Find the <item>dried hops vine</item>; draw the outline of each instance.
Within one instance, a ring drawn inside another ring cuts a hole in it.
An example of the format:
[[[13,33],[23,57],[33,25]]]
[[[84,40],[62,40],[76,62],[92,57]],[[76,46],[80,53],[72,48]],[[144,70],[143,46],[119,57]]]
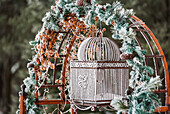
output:
[[[152,113],[155,109],[160,103],[157,94],[152,92],[159,86],[161,86],[161,81],[159,76],[154,77],[149,77],[148,74],[153,74],[154,72],[152,68],[145,65],[145,57],[146,51],[140,48],[136,43],[135,38],[136,34],[133,30],[129,25],[128,21],[134,13],[133,10],[128,10],[123,8],[120,2],[115,2],[111,5],[112,4],[100,5],[94,0],[90,2],[86,1],[77,3],[75,0],[57,0],[55,5],[51,7],[51,11],[47,13],[43,20],[43,26],[41,30],[35,38],[35,40],[29,43],[34,47],[33,49],[36,53],[33,57],[32,61],[28,64],[28,68],[30,76],[23,81],[26,86],[25,92],[27,93],[26,105],[26,109],[27,113],[40,113],[39,108],[34,104],[35,100],[34,94],[45,81],[50,81],[50,75],[53,75],[48,73],[49,70],[54,70],[56,66],[55,65],[55,60],[59,58],[61,65],[63,62],[59,54],[66,54],[67,52],[71,52],[66,63],[68,63],[72,58],[76,59],[77,48],[80,45],[83,38],[88,37],[94,36],[98,30],[95,24],[98,20],[102,22],[109,26],[113,26],[111,32],[113,33],[112,38],[119,40],[122,40],[122,46],[120,49],[122,53],[120,58],[126,59],[127,63],[133,69],[130,73],[130,82],[129,80],[130,87],[133,91],[130,92],[129,91],[125,102],[121,99],[114,99],[111,104],[119,112],[125,112],[131,114],[141,114]],[[69,38],[66,40],[68,41],[59,53],[59,42],[61,42],[64,37],[64,33],[58,33],[63,31],[69,32]],[[66,75],[66,80],[56,80],[56,83],[60,83],[62,81],[66,81],[69,74],[69,64],[68,64],[65,71],[67,76]],[[68,44],[73,41],[75,41],[73,48],[71,49]],[[36,75],[38,75],[38,81],[34,80]],[[37,86],[37,90],[33,88]],[[17,113],[21,112],[18,109]],[[105,29],[102,30],[105,31]]]

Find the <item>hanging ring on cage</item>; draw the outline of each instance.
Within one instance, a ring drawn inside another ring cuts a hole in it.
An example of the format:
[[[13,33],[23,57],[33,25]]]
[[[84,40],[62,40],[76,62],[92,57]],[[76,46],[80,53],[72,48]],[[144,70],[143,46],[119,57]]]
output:
[[[96,37],[101,37],[99,38],[103,37],[103,31],[102,33],[101,29],[97,32]]]
[[[93,105],[91,108],[91,111],[95,111],[95,107]]]

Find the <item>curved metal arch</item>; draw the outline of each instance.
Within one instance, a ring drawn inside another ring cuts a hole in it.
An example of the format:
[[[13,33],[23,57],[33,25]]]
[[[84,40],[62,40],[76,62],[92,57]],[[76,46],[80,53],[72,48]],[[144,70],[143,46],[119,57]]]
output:
[[[156,92],[161,93],[167,93],[166,100],[166,105],[170,105],[170,93],[169,78],[169,74],[168,67],[165,56],[159,43],[158,42],[158,41],[152,32],[138,17],[134,16],[131,17],[137,22],[142,22],[141,28],[142,26],[147,32],[151,38],[157,48],[157,51],[158,49],[160,55],[159,56],[163,57],[161,58],[163,65],[165,74],[166,82],[166,90],[159,90]],[[49,104],[68,104],[71,102],[64,100],[65,96],[65,90],[64,92],[65,84],[66,66],[68,61],[68,57],[70,53],[71,49],[77,38],[75,35],[71,41],[67,50],[66,56],[65,56],[62,69],[62,76],[61,81],[62,79],[62,84],[60,85],[53,85],[50,87],[56,87],[61,86],[62,88],[61,93],[62,91],[61,96],[62,99],[60,100],[41,100],[34,102],[38,105]],[[20,98],[21,99],[20,104],[21,112],[19,113],[25,113],[25,108],[24,99],[26,98],[22,98],[26,95],[21,95]],[[161,107],[155,110],[157,112],[163,112],[170,111],[170,108],[169,108],[166,106],[162,107]],[[73,114],[74,114],[74,111],[73,107],[71,111],[72,113]],[[154,56],[150,56],[152,57],[156,57],[156,55],[152,55]],[[139,40],[138,43],[139,44],[140,44]],[[24,92],[25,91],[21,92],[24,93]]]
[[[160,45],[157,39],[153,33],[147,26],[146,24],[137,17],[136,16],[132,16],[132,20],[133,18],[136,22],[140,22],[141,23],[140,25],[146,32],[147,30],[147,32],[150,37],[152,41],[155,45],[159,53],[159,55],[155,55],[154,51],[153,51],[153,47],[151,46],[150,42],[146,41],[147,43],[150,47],[151,52],[153,52],[151,57],[152,58],[155,60],[154,62],[156,62],[156,57],[157,58],[161,58],[163,68],[164,68],[165,79],[166,87],[165,85],[165,90],[159,90],[155,92],[160,93],[166,93],[166,105],[170,105],[170,91],[169,78],[169,74],[168,67],[167,63],[166,58]],[[159,64],[155,63],[155,71],[156,69],[158,72],[158,66],[156,66],[157,65]],[[149,39],[144,39],[147,40]],[[147,59],[147,56],[146,57]]]
[[[141,27],[143,27],[146,32],[147,30],[147,32],[155,45],[160,55],[156,56],[154,52],[153,48],[151,44],[147,38],[145,39],[147,43],[150,47],[150,49],[152,52],[152,56],[150,56],[154,59],[155,65],[154,63],[155,67],[156,73],[158,69],[156,59],[157,58],[161,57],[162,62],[165,74],[166,84],[165,90],[158,90],[154,92],[159,93],[167,93],[166,96],[166,105],[170,105],[170,91],[169,78],[169,74],[167,62],[165,56],[161,47],[157,39],[150,29],[146,26],[146,24],[137,17],[136,16],[132,16],[133,19],[137,22],[143,22],[141,23]],[[70,53],[71,48],[73,44],[76,39],[74,39],[70,44],[70,49],[68,50],[66,55]],[[168,108],[167,107],[163,107],[163,108],[158,109],[158,111],[168,111]],[[64,70],[62,77],[63,80],[65,76],[65,68],[66,64],[64,64],[63,67],[63,72]],[[65,58],[64,60],[65,62],[63,63],[67,63],[66,60],[67,62],[67,58]],[[139,40],[138,43],[140,44]],[[147,56],[146,57],[147,59]]]

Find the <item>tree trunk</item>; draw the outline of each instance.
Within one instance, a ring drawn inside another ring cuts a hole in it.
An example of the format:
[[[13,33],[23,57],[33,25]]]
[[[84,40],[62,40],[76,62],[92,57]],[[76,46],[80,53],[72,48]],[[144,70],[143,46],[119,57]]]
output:
[[[3,73],[2,78],[4,83],[3,84],[3,97],[2,95],[3,99],[2,101],[3,103],[3,113],[5,114],[9,114],[10,110],[11,99],[10,94],[11,96],[11,77],[12,79],[11,70],[11,65],[10,58],[3,59],[4,61],[3,66],[4,64],[3,69]]]
[[[167,10],[166,11],[166,15],[167,27],[167,34],[168,34],[170,26],[169,24],[170,20],[169,21],[170,12],[169,14],[170,10],[170,4],[169,0],[166,0],[166,6]]]
[[[2,79],[3,81],[2,76],[3,68],[1,62],[0,65],[0,114],[3,112],[3,107],[2,109],[3,105],[3,94],[2,96],[3,92],[3,83]]]

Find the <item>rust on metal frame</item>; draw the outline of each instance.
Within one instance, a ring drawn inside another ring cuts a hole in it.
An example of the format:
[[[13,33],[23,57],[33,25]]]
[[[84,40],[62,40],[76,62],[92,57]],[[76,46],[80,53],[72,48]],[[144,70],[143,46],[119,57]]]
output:
[[[158,93],[166,93],[168,91],[163,89],[162,89],[160,90],[156,90],[153,92]]]
[[[149,32],[149,30],[142,29],[138,28],[140,29],[133,29],[133,31],[140,31],[145,32]]]
[[[160,55],[147,55],[144,57],[150,58],[154,58],[152,57],[157,58],[164,58],[164,56]]]
[[[143,37],[147,39],[146,40],[150,48],[152,55],[156,55],[155,54],[154,50],[148,38],[145,33],[141,31],[141,33],[145,36]],[[156,75],[158,75],[159,74],[158,69],[158,65],[157,61],[155,57],[153,57],[154,62],[155,66]]]
[[[20,94],[20,114],[26,114],[26,106],[24,101],[26,100],[26,95],[25,90],[26,86],[23,84],[21,87],[22,91],[18,94]]]
[[[58,85],[42,85],[41,88],[47,88],[58,87],[62,87],[64,85],[60,84],[56,84]]]
[[[41,105],[54,104],[70,104],[70,102],[68,100],[66,101],[60,99],[56,99],[54,100],[39,100],[34,103],[37,105]]]
[[[137,36],[135,37],[136,39],[136,41],[141,48],[142,50],[143,48],[143,47]],[[148,65],[147,60],[145,55],[145,65]]]
[[[149,35],[150,31],[145,29],[146,28],[142,29],[137,26],[136,27],[142,35],[147,43],[149,47],[152,54],[153,55],[155,55],[154,49],[153,48],[149,40],[149,39],[145,33],[145,30]],[[155,68],[156,74],[156,75],[160,74],[158,72],[158,64],[156,58],[153,58]],[[147,60],[145,57],[145,61],[147,64]],[[141,27],[143,27],[143,23],[142,22]],[[133,22],[132,19],[131,22]],[[137,21],[136,19],[135,21]],[[132,16],[132,18],[133,18],[133,17]]]
[[[60,31],[62,32],[57,32],[57,34],[62,33],[66,33],[66,34],[62,40],[58,49],[58,52],[57,53],[59,54],[63,43],[64,41],[67,37],[70,31],[70,30],[66,32],[64,32]],[[53,78],[53,85],[55,85],[55,80],[57,67],[57,61],[58,59],[56,57],[54,64]]]
[[[37,102],[38,100],[38,89],[37,91],[38,87],[38,76],[37,71],[38,73],[37,69],[38,70],[37,66],[35,69],[35,78],[36,82],[35,89],[36,93],[35,91],[35,98]],[[38,106],[38,105],[37,104],[37,106]]]
[[[170,105],[170,91],[169,78],[169,74],[167,62],[165,56],[161,47],[158,41],[150,29],[143,23],[143,25],[142,25],[145,29],[151,31],[147,34],[149,34],[152,40],[156,46],[158,51],[159,51],[160,55],[163,56],[162,60],[165,74],[166,82],[167,93],[166,100],[166,104],[169,105]],[[133,19],[137,21],[141,21],[138,17],[134,16],[132,16]]]
[[[62,69],[63,67],[62,74],[62,78],[61,78],[63,86],[62,85],[62,90],[61,95],[62,99],[65,99],[65,94],[64,90],[65,86],[65,77],[66,67],[69,55],[70,52],[75,40],[77,39],[77,36],[74,36],[70,43],[70,45],[68,47],[66,57],[64,59],[63,65]]]

